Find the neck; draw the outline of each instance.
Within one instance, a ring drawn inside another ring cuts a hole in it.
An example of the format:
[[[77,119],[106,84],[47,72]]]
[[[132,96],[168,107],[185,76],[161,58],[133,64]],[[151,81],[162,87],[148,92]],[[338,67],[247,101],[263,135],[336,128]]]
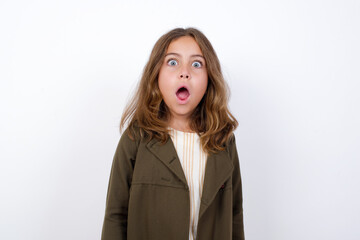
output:
[[[169,122],[169,126],[174,129],[179,131],[188,132],[194,132],[190,127],[189,122],[188,120],[184,120],[180,121],[182,120],[172,118]]]

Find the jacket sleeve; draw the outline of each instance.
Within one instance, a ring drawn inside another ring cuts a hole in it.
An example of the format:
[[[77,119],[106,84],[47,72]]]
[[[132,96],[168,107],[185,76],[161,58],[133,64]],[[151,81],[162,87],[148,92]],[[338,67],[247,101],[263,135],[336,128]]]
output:
[[[244,234],[243,211],[242,183],[241,180],[240,167],[238,155],[236,147],[235,136],[233,135],[230,139],[229,149],[229,153],[233,161],[234,167],[233,178],[232,176],[233,186],[233,240],[244,240],[245,238]]]
[[[130,139],[126,131],[122,135],[119,141],[113,160],[107,193],[105,214],[101,239],[104,240],[125,240],[127,237],[127,225],[128,209],[129,191],[131,183],[133,170],[137,151],[137,146],[136,141]]]

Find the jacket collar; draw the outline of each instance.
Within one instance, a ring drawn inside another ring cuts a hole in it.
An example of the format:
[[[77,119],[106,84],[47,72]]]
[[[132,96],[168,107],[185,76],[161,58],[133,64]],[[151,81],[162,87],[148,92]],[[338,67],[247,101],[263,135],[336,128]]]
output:
[[[148,150],[153,154],[169,168],[186,186],[187,182],[180,162],[177,155],[176,150],[173,143],[172,142],[170,137],[169,137],[167,142],[164,144],[160,142],[156,139],[155,138],[150,141],[147,145]]]
[[[204,183],[202,196],[199,215],[199,220],[205,211],[214,199],[219,190],[221,189],[227,179],[231,176],[234,167],[228,154],[225,150],[220,152],[214,153],[208,155],[205,173]],[[152,139],[147,145],[148,150],[153,154],[169,168],[186,186],[187,182],[180,161],[173,143],[170,137],[169,137],[167,142],[163,144],[156,139]]]

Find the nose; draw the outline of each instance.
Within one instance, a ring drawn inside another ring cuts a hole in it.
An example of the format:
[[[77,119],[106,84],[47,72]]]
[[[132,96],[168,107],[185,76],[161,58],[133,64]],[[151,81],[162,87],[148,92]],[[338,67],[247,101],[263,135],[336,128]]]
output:
[[[180,71],[179,75],[180,79],[190,79],[191,77],[190,73],[189,72],[189,71],[186,66],[183,66]]]
[[[190,75],[188,74],[180,74],[180,78],[190,79],[188,78],[190,78]]]

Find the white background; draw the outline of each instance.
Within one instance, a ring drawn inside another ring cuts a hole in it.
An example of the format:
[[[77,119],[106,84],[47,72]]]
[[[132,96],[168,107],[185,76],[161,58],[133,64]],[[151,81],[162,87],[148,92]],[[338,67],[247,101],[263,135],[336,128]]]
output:
[[[112,158],[120,136],[118,125],[124,107],[140,77],[153,45],[160,36],[172,28],[194,26],[203,31],[216,49],[231,91],[230,108],[240,122],[236,133],[243,183],[246,240],[360,240],[360,127],[359,98],[360,84],[360,2],[355,0],[316,0],[193,1],[115,1],[107,0],[19,1],[1,0],[0,5],[0,165],[0,239],[66,240],[70,239],[95,240],[100,238],[105,206],[106,193]]]

